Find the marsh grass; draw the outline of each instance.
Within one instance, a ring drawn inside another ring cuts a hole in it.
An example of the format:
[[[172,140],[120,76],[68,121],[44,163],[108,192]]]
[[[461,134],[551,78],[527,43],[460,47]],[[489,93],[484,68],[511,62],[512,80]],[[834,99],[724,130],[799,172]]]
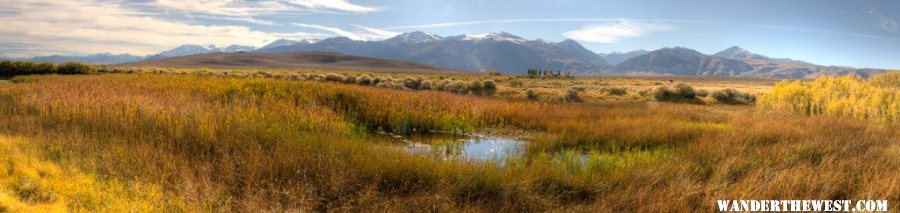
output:
[[[30,151],[17,154],[0,167],[27,168],[31,161],[67,168],[62,174],[79,174],[87,180],[96,180],[96,184],[55,176],[19,174],[0,176],[0,208],[17,210],[47,202],[59,209],[91,211],[119,211],[118,206],[147,206],[133,211],[487,211],[512,212],[545,211],[712,211],[717,199],[887,199],[892,203],[899,202],[900,178],[894,171],[900,170],[900,133],[894,125],[830,116],[804,116],[765,111],[744,106],[659,103],[607,103],[575,104],[504,100],[431,91],[396,90],[331,82],[187,75],[119,75],[55,76],[23,76],[21,83],[0,85],[0,134],[20,135]],[[378,130],[414,134],[430,130],[469,131],[495,127],[510,128],[542,133],[529,142],[525,155],[500,165],[439,158],[410,153],[371,135]],[[43,182],[44,178],[70,181],[102,202],[69,200],[73,193]],[[120,185],[138,184],[140,191],[117,191]]]

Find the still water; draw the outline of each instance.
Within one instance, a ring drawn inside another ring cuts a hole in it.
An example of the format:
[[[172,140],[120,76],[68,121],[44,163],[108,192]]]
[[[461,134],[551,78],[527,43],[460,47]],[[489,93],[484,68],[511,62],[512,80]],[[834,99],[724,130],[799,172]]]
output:
[[[484,162],[492,161],[501,163],[511,157],[517,157],[523,153],[525,144],[523,140],[509,137],[478,135],[465,134],[435,133],[434,134],[410,136],[389,135],[393,138],[404,145],[404,149],[413,152],[427,155],[448,160],[453,159],[459,159]]]

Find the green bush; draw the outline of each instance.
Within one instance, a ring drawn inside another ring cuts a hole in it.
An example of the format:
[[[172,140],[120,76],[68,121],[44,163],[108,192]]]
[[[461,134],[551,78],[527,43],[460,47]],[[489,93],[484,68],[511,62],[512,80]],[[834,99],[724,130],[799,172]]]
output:
[[[578,95],[578,91],[574,89],[569,89],[566,91],[566,95],[564,97],[564,101],[569,102],[580,102],[582,101],[580,97]]]
[[[12,61],[0,61],[0,75],[12,75],[15,69],[15,68],[13,65]]]
[[[535,100],[539,99],[539,97],[537,93],[530,89],[526,91],[526,98],[530,100]]]
[[[62,74],[88,74],[96,72],[96,68],[93,65],[85,64],[77,62],[66,62],[57,66],[57,73]]]
[[[715,91],[710,94],[715,99],[720,103],[731,104],[749,104],[754,103],[756,99],[755,95],[747,93],[741,93],[734,89],[729,88],[724,90]]]
[[[654,98],[659,101],[672,102],[682,102],[695,103],[699,101],[697,98],[697,94],[694,89],[690,86],[684,83],[680,83],[675,86],[675,90],[671,90],[664,86],[657,89],[654,94]]]
[[[494,94],[496,92],[497,88],[496,83],[492,80],[485,80],[481,83],[483,92],[482,94],[486,96],[490,96]]]
[[[56,73],[57,71],[56,65],[53,63],[49,62],[45,62],[37,65],[34,70],[36,74],[45,74]]]

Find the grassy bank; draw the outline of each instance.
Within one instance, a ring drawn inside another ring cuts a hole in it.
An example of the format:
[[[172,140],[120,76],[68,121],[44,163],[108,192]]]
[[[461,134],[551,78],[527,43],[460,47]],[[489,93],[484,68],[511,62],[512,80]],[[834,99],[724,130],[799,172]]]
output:
[[[18,153],[8,164],[22,169],[34,162],[58,166],[95,184],[80,184],[89,193],[107,194],[120,203],[138,202],[149,211],[327,211],[546,211],[550,210],[589,211],[663,211],[677,209],[688,211],[711,211],[718,199],[888,199],[892,203],[900,202],[900,175],[893,173],[900,168],[900,131],[894,126],[839,117],[794,115],[765,111],[746,106],[655,103],[546,103],[457,95],[443,92],[394,90],[367,86],[282,79],[249,79],[208,76],[124,75],[50,76],[21,77],[16,83],[0,85],[0,133],[14,138],[3,141],[31,141],[23,148],[22,142],[6,142],[7,146],[31,151]],[[379,130],[418,135],[428,130],[469,131],[497,127],[542,133],[528,143],[528,153],[502,166],[433,158],[406,152],[372,133]],[[53,199],[33,199],[30,193],[18,193],[17,180],[28,176],[29,172],[12,172],[0,177],[0,208],[19,210],[35,204],[75,210],[118,210],[116,202],[84,204],[71,200],[78,196],[49,182],[36,190]],[[146,187],[148,195],[127,191],[105,192],[123,184]],[[122,195],[153,196],[149,199],[130,199]],[[39,180],[45,176],[30,175]]]

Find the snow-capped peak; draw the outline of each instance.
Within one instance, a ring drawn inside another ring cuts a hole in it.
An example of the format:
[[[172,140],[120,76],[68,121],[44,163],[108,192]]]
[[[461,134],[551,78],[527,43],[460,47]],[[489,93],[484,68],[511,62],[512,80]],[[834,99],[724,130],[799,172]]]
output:
[[[454,38],[464,40],[477,41],[486,40],[503,41],[518,42],[522,42],[526,41],[526,40],[518,36],[505,32],[493,32],[482,34],[469,34],[457,36],[454,36]]]
[[[416,32],[404,33],[396,36],[387,40],[397,42],[418,43],[442,40],[443,37],[430,33],[426,33],[418,31],[414,31]]]

